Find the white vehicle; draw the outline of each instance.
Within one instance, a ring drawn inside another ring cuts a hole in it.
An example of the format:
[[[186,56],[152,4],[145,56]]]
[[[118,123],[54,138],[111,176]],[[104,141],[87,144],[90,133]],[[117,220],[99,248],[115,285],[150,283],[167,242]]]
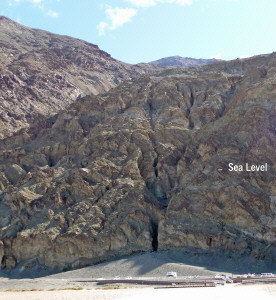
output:
[[[177,278],[177,272],[167,272],[166,276],[169,277]]]
[[[112,279],[114,280],[119,280],[120,278],[120,276],[117,276]]]
[[[261,277],[274,277],[274,274],[272,273],[261,273]]]
[[[133,278],[129,276],[125,278],[125,279],[129,280]]]

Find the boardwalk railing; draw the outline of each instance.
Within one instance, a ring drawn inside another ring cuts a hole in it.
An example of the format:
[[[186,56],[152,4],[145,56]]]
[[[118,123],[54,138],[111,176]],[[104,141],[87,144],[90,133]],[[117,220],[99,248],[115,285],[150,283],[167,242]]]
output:
[[[276,277],[274,278],[262,278],[252,279],[242,280],[242,284],[263,283],[276,283]]]

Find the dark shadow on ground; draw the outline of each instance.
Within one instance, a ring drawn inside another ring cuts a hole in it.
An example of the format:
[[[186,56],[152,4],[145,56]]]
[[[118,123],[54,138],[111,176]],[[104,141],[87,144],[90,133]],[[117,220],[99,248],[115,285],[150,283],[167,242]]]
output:
[[[258,274],[266,272],[276,272],[276,262],[260,260],[255,259],[254,257],[245,253],[232,251],[220,251],[200,250],[191,248],[187,249],[176,249],[157,253],[145,254],[142,256],[137,256],[132,258],[134,268],[138,267],[140,276],[149,273],[165,264],[174,269],[172,270],[168,269],[168,271],[178,271],[179,276],[194,275],[204,275],[208,273],[220,273],[241,274],[254,273]],[[150,262],[149,264],[145,262],[146,256]]]
[[[191,248],[177,249],[167,251],[135,254],[111,260],[91,266],[79,269],[62,272],[57,273],[57,270],[51,269],[44,266],[37,260],[30,261],[29,266],[33,263],[34,267],[25,269],[25,267],[19,265],[15,270],[8,274],[0,273],[0,276],[12,279],[27,278],[34,278],[45,277],[54,279],[87,278],[112,278],[116,276],[130,276],[134,277],[138,276],[153,277],[165,276],[167,272],[174,271],[178,273],[178,276],[193,276],[198,275],[207,276],[216,273],[241,274],[254,273],[258,274],[266,272],[276,273],[276,262],[258,260],[248,254],[241,252],[213,250],[202,250]]]

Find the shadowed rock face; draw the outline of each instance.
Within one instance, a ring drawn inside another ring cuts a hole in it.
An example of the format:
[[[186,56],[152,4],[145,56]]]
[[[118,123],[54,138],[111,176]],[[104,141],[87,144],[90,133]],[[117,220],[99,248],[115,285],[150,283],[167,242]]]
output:
[[[275,260],[276,208],[276,168],[276,86],[276,54],[250,58],[184,70],[168,70],[158,75],[146,75],[131,81],[127,81],[104,95],[88,96],[78,100],[56,116],[0,142],[0,250],[3,268],[11,268],[21,262],[37,257],[47,265],[61,268],[65,266],[78,267],[113,257],[141,251],[152,251],[183,247],[235,250],[241,255],[250,254],[258,258]],[[268,163],[268,172],[228,172],[228,163],[243,164],[247,163]]]
[[[80,96],[105,92],[126,80],[148,72],[159,70],[159,67],[145,64],[131,65],[115,60],[108,54],[101,50],[97,46],[75,38],[53,34],[45,31],[33,29],[23,26],[5,17],[0,17],[0,135],[1,139],[26,126],[33,120],[54,114],[63,109],[76,100]]]

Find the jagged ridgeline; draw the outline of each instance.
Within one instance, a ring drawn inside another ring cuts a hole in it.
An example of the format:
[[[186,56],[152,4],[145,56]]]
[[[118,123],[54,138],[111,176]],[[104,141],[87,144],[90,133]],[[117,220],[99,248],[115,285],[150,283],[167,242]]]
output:
[[[275,261],[276,205],[276,85],[276,54],[271,54],[248,59],[217,63],[197,68],[168,70],[155,75],[147,75],[125,82],[103,95],[87,96],[78,100],[56,116],[22,131],[0,142],[0,257],[3,268],[10,269],[22,262],[37,258],[47,266],[61,268],[82,266],[114,257],[138,252],[157,251],[175,248],[191,247],[199,249],[221,249],[242,255],[248,254],[260,258]],[[268,163],[268,172],[228,172],[227,165],[231,163]]]

